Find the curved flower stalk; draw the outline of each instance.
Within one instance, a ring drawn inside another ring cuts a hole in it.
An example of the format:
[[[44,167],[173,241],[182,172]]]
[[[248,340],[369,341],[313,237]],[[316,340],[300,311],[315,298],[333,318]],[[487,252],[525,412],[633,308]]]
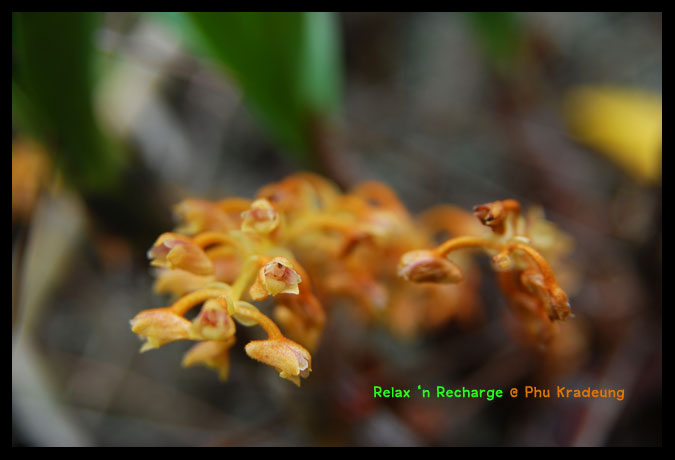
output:
[[[493,268],[499,273],[499,282],[512,310],[520,319],[526,334],[538,344],[547,344],[555,335],[555,321],[567,319],[571,314],[568,296],[560,286],[547,260],[542,253],[549,252],[556,260],[566,252],[562,247],[555,247],[558,241],[570,242],[560,234],[551,223],[544,221],[543,214],[537,212],[536,218],[525,219],[521,214],[521,205],[515,200],[510,199],[476,206],[473,211],[479,221],[492,230],[492,235],[476,236],[461,236],[450,239],[433,249],[412,251],[403,255],[399,264],[399,275],[407,280],[417,282],[455,283],[461,280],[461,270],[447,259],[449,255],[461,249],[479,248],[492,255]]]
[[[561,258],[571,249],[571,240],[544,219],[538,208],[521,215],[520,203],[512,199],[476,206],[474,214],[450,205],[435,206],[414,219],[391,188],[379,182],[366,182],[344,193],[330,182],[312,173],[299,173],[263,187],[253,199],[229,198],[215,202],[187,198],[174,208],[179,222],[177,231],[161,234],[148,253],[152,265],[158,268],[155,292],[172,295],[175,301],[168,307],[143,311],[132,320],[132,330],[146,340],[142,352],[180,339],[198,342],[183,358],[183,367],[200,364],[215,369],[223,381],[229,376],[229,350],[236,344],[236,322],[245,326],[261,326],[269,338],[245,344],[247,355],[276,369],[280,376],[297,384],[311,372],[311,353],[319,347],[327,316],[326,310],[346,301],[358,321],[384,323],[399,337],[407,339],[442,326],[453,320],[468,323],[480,315],[480,272],[470,252],[459,249],[478,248],[493,256],[493,264],[512,310],[535,343],[547,343],[555,333],[555,322],[570,317],[569,302],[554,273],[565,273]],[[250,302],[268,302],[272,315],[268,316]],[[189,310],[201,306],[200,311],[192,322],[184,317]],[[439,237],[451,238],[434,248]]]

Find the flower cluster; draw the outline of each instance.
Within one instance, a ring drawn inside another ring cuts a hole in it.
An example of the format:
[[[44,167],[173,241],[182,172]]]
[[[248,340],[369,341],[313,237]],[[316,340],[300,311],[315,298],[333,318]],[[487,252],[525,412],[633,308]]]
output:
[[[311,352],[318,347],[326,318],[325,309],[344,299],[364,321],[382,321],[403,338],[446,324],[449,319],[470,320],[479,309],[478,288],[480,272],[469,254],[455,250],[475,246],[494,254],[493,261],[510,304],[532,337],[543,344],[553,336],[553,322],[570,316],[567,296],[558,284],[547,259],[558,262],[569,249],[568,240],[535,210],[523,217],[518,203],[509,199],[476,207],[475,215],[450,205],[436,206],[414,219],[392,190],[379,182],[366,182],[345,193],[325,179],[310,173],[299,173],[260,189],[255,200],[232,198],[216,202],[188,198],[174,208],[179,224],[174,233],[162,233],[148,253],[152,265],[159,268],[154,290],[177,298],[169,307],[141,311],[131,322],[133,331],[145,339],[141,352],[178,340],[191,340],[199,342],[184,356],[183,366],[202,364],[216,369],[223,380],[229,373],[229,349],[235,344],[236,324],[263,327],[269,338],[252,341],[245,346],[247,355],[276,369],[281,377],[300,385],[300,377],[307,378],[311,370]],[[272,300],[275,322],[251,303]],[[185,318],[186,312],[201,305],[200,313],[191,321]],[[455,237],[431,250],[440,234]]]
[[[479,248],[491,254],[493,267],[498,272],[499,284],[507,298],[509,306],[518,318],[526,337],[538,345],[547,345],[557,333],[555,321],[567,319],[571,314],[568,296],[558,283],[548,259],[558,265],[571,247],[571,240],[543,217],[542,211],[538,208],[530,209],[526,216],[521,215],[521,206],[517,201],[510,199],[481,205],[474,207],[474,214],[483,225],[491,229],[491,234],[478,234],[458,236],[450,239],[433,249],[412,251],[403,255],[399,265],[399,275],[413,282],[455,283],[462,279],[462,270],[448,259],[449,255],[460,249]]]

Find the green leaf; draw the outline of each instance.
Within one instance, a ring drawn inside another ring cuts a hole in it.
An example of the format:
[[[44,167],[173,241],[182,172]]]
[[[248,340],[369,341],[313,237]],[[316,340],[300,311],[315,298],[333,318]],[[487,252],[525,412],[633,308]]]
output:
[[[467,14],[471,26],[479,43],[487,57],[498,71],[508,72],[516,57],[522,42],[523,31],[520,17],[514,12],[472,12]]]
[[[33,105],[25,93],[13,79],[12,82],[12,120],[13,126],[20,128],[24,132],[33,138],[40,139],[41,133],[45,130],[41,126],[41,122],[40,117]]]
[[[33,132],[47,146],[47,150],[54,154],[56,162],[69,182],[83,191],[97,191],[106,190],[114,184],[122,165],[121,152],[106,139],[100,129],[94,112],[92,67],[94,55],[94,34],[102,19],[101,13],[13,13],[12,19],[13,29],[12,33],[14,58],[12,73],[12,107],[17,121]]]
[[[342,82],[342,71],[340,58],[341,52],[337,19],[333,13],[324,12],[305,13],[305,50],[301,73],[305,77],[301,87],[305,93],[309,107],[316,112],[329,114],[339,110]]]
[[[338,31],[336,19],[332,13],[242,13],[171,13],[162,15],[165,20],[182,32],[189,45],[212,58],[227,72],[241,88],[251,109],[280,144],[295,154],[296,158],[306,163],[311,161],[312,150],[310,140],[311,120],[315,117],[328,117],[338,108],[340,96],[341,68]]]

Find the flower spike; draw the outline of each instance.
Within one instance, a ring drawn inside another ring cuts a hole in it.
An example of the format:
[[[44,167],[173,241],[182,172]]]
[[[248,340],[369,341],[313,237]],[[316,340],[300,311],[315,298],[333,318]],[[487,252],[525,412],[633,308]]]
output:
[[[140,311],[131,321],[132,331],[145,340],[142,352],[179,340],[192,340],[197,342],[184,356],[182,366],[204,365],[216,370],[221,381],[227,379],[230,369],[230,353],[241,327],[259,326],[268,334],[265,340],[252,340],[244,346],[248,356],[275,369],[281,377],[298,385],[312,373],[312,352],[319,347],[328,316],[323,308],[342,303],[352,306],[356,319],[370,324],[380,320],[401,338],[412,338],[421,332],[433,330],[454,319],[470,324],[480,313],[479,288],[482,270],[473,261],[475,251],[489,255],[502,291],[521,331],[531,344],[541,346],[550,342],[558,331],[558,321],[571,317],[567,286],[570,275],[562,261],[574,243],[552,223],[545,220],[541,208],[530,208],[522,214],[519,202],[509,199],[477,205],[472,212],[450,205],[438,205],[413,218],[392,188],[372,180],[342,193],[336,185],[312,173],[298,173],[261,188],[254,199],[231,197],[216,201],[188,198],[174,208],[179,224],[177,230],[161,234],[148,252],[151,265],[158,268],[154,291],[176,297],[171,306]],[[275,300],[268,305],[251,304],[271,297]],[[199,312],[189,321],[185,316],[195,308]],[[434,247],[436,238],[444,238],[445,242]]]

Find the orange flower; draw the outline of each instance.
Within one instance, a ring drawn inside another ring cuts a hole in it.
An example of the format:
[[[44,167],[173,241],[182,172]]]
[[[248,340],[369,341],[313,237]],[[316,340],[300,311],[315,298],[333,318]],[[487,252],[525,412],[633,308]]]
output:
[[[202,249],[193,243],[189,237],[183,235],[172,233],[163,233],[157,240],[153,246],[148,252],[148,256],[151,260],[151,265],[170,269],[179,268],[201,276],[213,275],[214,271],[213,263],[211,261]]]
[[[143,311],[130,321],[133,332],[147,339],[140,351],[144,352],[174,341],[192,339],[191,324],[188,320],[174,313],[169,308],[157,308]]]
[[[252,341],[247,344],[245,348],[246,352],[250,357],[274,368],[279,372],[280,377],[287,379],[300,386],[300,377],[307,378],[311,371],[311,355],[304,347],[282,336],[274,339]]]
[[[219,377],[221,381],[225,381],[229,378],[230,362],[229,351],[235,342],[234,335],[227,340],[223,341],[205,341],[198,343],[191,348],[185,355],[182,362],[183,367],[190,367],[201,364],[218,371]]]
[[[269,295],[274,296],[281,293],[296,294],[300,293],[298,285],[302,280],[300,276],[293,268],[293,266],[289,260],[283,257],[277,257],[266,264],[259,270],[257,279],[250,289],[249,294],[253,300],[263,300]]]
[[[252,203],[251,208],[241,213],[242,221],[241,229],[244,231],[251,231],[263,235],[269,234],[279,226],[280,218],[277,212],[268,200],[264,199],[258,199]]]

